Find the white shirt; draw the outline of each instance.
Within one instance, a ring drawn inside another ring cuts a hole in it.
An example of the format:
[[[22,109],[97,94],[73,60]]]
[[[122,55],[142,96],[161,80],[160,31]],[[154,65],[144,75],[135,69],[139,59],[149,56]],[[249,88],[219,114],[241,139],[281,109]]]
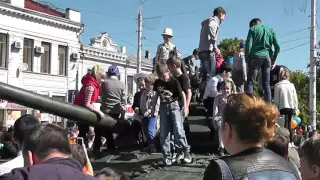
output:
[[[24,161],[23,156],[21,151],[20,151],[17,157],[7,162],[0,165],[0,175],[7,174],[5,173],[10,173],[11,171],[12,170],[16,168],[24,167]]]
[[[206,86],[205,91],[203,98],[203,100],[204,100],[210,97],[211,98],[213,98],[217,96],[218,94],[217,86],[219,82],[222,82],[224,80],[219,74],[213,77],[208,81]]]
[[[296,90],[294,84],[287,80],[283,80],[281,81],[275,85],[274,98],[274,102],[278,109],[279,110],[286,108],[290,108],[296,110],[298,110],[298,100]]]

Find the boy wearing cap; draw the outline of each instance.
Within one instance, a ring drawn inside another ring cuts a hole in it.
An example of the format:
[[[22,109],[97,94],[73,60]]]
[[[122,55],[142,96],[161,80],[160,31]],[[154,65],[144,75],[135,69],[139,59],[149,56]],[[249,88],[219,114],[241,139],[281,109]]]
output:
[[[233,62],[232,78],[235,84],[237,92],[242,93],[244,92],[244,85],[247,79],[247,74],[245,56],[245,43],[242,41],[240,44],[240,49],[238,53],[234,55]]]

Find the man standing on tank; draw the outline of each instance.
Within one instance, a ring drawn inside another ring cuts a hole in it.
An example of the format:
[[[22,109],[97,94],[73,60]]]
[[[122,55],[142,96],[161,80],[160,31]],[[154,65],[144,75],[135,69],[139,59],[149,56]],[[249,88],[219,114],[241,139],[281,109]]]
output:
[[[275,31],[271,28],[264,25],[259,18],[255,18],[251,20],[249,25],[250,27],[247,38],[245,52],[246,57],[248,66],[247,87],[248,93],[253,94],[254,81],[257,77],[257,73],[261,68],[262,83],[264,94],[264,101],[271,103],[270,75],[271,65],[275,64],[278,55],[280,51],[280,47],[277,39]],[[273,53],[272,46],[274,46],[274,51]]]
[[[220,51],[217,45],[217,39],[221,22],[225,19],[226,13],[226,11],[221,7],[219,7],[214,10],[213,15],[213,16],[203,21],[202,20],[201,26],[202,26],[200,34],[199,49],[199,59],[201,60],[201,64],[202,74],[203,75],[200,93],[200,99],[202,100],[206,84],[206,83],[211,77],[215,75],[216,64],[215,53],[220,54]]]

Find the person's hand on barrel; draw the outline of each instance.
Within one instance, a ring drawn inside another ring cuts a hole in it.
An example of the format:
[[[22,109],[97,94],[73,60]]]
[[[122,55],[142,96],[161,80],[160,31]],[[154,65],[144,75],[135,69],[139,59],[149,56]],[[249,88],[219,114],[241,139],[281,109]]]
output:
[[[99,115],[102,120],[105,116],[105,114],[101,111],[99,111]]]

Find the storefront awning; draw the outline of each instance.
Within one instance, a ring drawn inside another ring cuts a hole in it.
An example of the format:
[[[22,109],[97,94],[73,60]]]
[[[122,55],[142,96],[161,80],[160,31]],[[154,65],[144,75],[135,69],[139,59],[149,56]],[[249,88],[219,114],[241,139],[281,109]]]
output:
[[[0,109],[16,110],[31,110],[31,108],[26,107],[12,102],[0,99]]]

